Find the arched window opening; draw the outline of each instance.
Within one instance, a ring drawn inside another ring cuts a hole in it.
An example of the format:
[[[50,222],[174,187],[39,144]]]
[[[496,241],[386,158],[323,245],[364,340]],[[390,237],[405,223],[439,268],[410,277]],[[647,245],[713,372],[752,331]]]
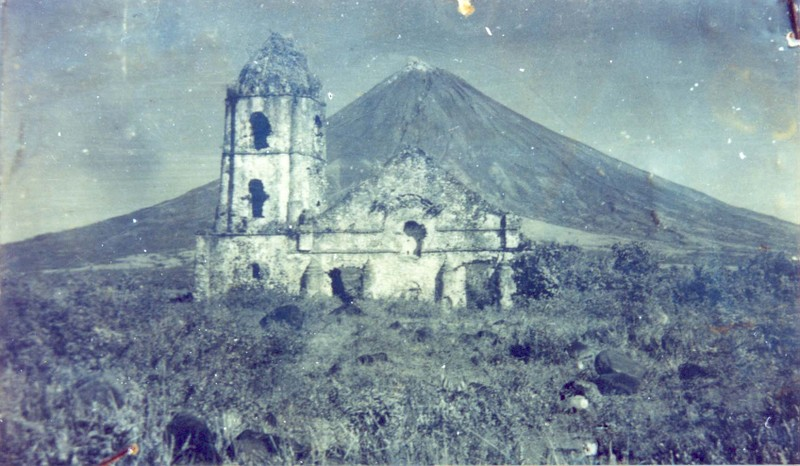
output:
[[[258,263],[252,263],[251,266],[252,278],[257,280],[261,280],[263,277],[262,269]]]
[[[414,255],[420,258],[422,250],[422,245],[423,241],[427,234],[425,226],[414,221],[407,221],[405,224],[403,229],[404,233],[414,239],[415,242]]]
[[[256,112],[250,115],[250,121],[254,142],[254,146],[257,151],[269,147],[266,138],[272,134],[272,129],[268,119],[262,112]]]
[[[263,182],[258,179],[252,179],[249,183],[249,191],[251,200],[252,216],[256,218],[263,218],[263,204],[269,199],[269,195],[264,190]]]

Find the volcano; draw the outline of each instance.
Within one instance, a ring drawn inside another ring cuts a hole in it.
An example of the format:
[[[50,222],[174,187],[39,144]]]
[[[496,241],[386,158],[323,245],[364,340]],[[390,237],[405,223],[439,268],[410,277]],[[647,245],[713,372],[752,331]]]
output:
[[[664,179],[608,156],[595,149],[545,128],[488,97],[457,76],[419,62],[413,62],[329,118],[328,135],[329,175],[332,187],[342,191],[378,170],[383,162],[406,146],[418,147],[491,203],[524,217],[592,233],[660,243],[681,250],[753,251],[758,248],[796,249],[799,226],[771,217],[728,205],[707,195]]]
[[[632,166],[537,124],[478,91],[464,80],[444,70],[416,61],[382,82],[329,118],[327,129],[328,175],[331,199],[342,198],[354,185],[380,171],[385,162],[409,146],[421,149],[435,162],[491,204],[543,225],[553,226],[556,232],[586,232],[596,238],[639,240],[673,253],[686,254],[740,255],[766,248],[796,253],[800,226],[725,203]],[[172,200],[122,216],[64,232],[48,234],[0,247],[0,262],[5,269],[16,270],[63,269],[115,263],[142,254],[190,258],[197,231],[210,228],[218,199],[219,182],[214,181]],[[528,235],[531,240],[554,239]]]

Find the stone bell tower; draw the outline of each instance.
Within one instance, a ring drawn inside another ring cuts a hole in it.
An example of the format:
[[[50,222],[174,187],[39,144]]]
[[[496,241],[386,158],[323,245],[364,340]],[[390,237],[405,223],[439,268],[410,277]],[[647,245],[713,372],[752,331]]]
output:
[[[321,209],[325,185],[324,168],[326,161],[324,129],[324,102],[319,99],[320,81],[308,71],[306,57],[296,50],[292,41],[274,33],[242,69],[237,84],[229,88],[227,94],[224,139],[222,158],[220,196],[215,223],[215,233],[241,235],[285,233]]]

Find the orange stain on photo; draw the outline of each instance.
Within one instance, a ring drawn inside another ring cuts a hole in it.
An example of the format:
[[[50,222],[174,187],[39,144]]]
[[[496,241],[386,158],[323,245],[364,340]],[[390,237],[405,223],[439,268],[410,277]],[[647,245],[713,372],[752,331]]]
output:
[[[475,9],[470,0],[458,0],[458,12],[464,16],[464,17],[468,17],[474,13]]]

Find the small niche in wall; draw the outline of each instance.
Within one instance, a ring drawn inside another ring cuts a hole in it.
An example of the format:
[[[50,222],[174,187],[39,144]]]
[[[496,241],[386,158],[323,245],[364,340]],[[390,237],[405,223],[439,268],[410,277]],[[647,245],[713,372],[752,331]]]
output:
[[[272,133],[272,129],[268,119],[264,113],[260,112],[253,112],[250,117],[251,131],[252,129],[254,147],[257,151],[269,147],[267,139]]]
[[[257,280],[261,280],[264,278],[263,273],[261,266],[257,263],[252,263],[251,266],[252,278]]]
[[[318,114],[314,117],[315,135],[318,138],[322,137],[322,127],[323,125],[321,117]]]

